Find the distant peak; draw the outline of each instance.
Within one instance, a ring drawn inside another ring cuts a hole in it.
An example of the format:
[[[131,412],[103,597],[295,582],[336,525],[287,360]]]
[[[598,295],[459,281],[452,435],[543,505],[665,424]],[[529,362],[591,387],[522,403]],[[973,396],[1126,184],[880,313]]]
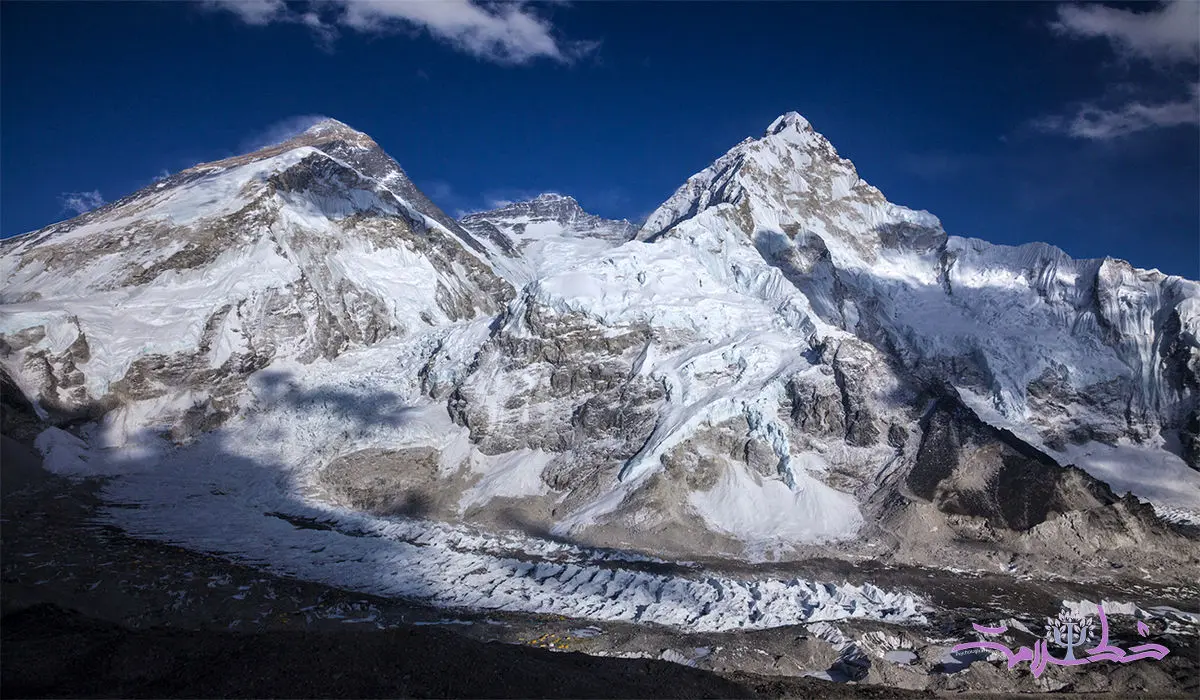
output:
[[[496,203],[502,205],[492,210],[477,212],[463,216],[464,220],[475,219],[484,219],[497,216],[527,215],[563,221],[573,221],[588,217],[601,218],[587,212],[574,197],[553,192],[546,192],[526,200]]]
[[[528,234],[526,227],[529,223],[556,222],[568,236],[601,239],[619,242],[630,240],[634,236],[637,227],[625,220],[611,220],[586,212],[574,197],[554,192],[546,192],[525,200],[510,202],[498,202],[501,206],[495,209],[468,214],[462,217],[461,222],[471,230],[473,226],[480,226],[485,224],[498,225],[512,235],[519,238]]]
[[[537,210],[551,210],[560,212],[577,210],[583,212],[582,207],[574,197],[553,192],[545,192],[530,199],[508,202],[494,211],[503,211],[513,209],[526,210],[530,209]]]
[[[775,119],[767,129],[764,136],[768,136],[777,134],[786,129],[792,128],[799,131],[812,131],[812,126],[800,113],[793,111],[789,111]]]
[[[538,195],[530,201],[535,202],[547,203],[550,202],[573,202],[577,203],[573,197],[552,192],[547,192]]]
[[[500,213],[553,210],[559,212],[577,210],[584,213],[577,200],[570,196],[552,192],[545,192],[528,199],[516,200],[502,200],[493,203],[493,209],[471,213],[466,217],[477,217]]]

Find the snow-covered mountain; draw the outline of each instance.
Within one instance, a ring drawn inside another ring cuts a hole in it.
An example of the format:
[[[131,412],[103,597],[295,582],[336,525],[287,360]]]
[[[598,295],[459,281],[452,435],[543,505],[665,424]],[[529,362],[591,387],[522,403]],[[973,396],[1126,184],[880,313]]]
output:
[[[479,242],[419,193],[401,169],[369,137],[331,119],[286,142],[247,155],[191,168],[98,210],[1,244],[3,368],[53,423],[105,418],[134,428],[167,423],[178,434],[210,429],[236,413],[245,377],[287,357],[306,364],[390,337],[403,337],[441,323],[493,314],[514,294],[512,288],[494,274]]]
[[[236,508],[256,515],[298,507],[437,519],[692,559],[800,557],[809,554],[923,563],[950,561],[1000,570],[1103,570],[1117,557],[1194,571],[1200,547],[1154,512],[1178,521],[1200,513],[1200,284],[1108,259],[1077,262],[1050,245],[1002,246],[947,235],[934,215],[891,204],[797,114],[789,112],[691,178],[639,229],[586,214],[572,198],[549,194],[454,222],[422,195],[370,138],[330,120],[285,143],[249,155],[190,169],[95,212],[4,243],[0,253],[0,365],[50,425],[38,442],[56,468],[123,474],[121,501],[160,504],[119,517],[141,531],[207,547]],[[240,531],[234,549],[249,557],[270,556]]]
[[[989,419],[1023,432],[1038,445],[1073,456],[1072,446],[1097,440],[1110,444],[1124,437],[1137,444],[1183,441],[1182,457],[1200,469],[1200,452],[1186,424],[1196,419],[1200,356],[1196,355],[1200,285],[1184,279],[1137,269],[1120,260],[1073,260],[1055,247],[1036,243],[1014,248],[946,235],[936,217],[890,204],[796,112],[776,119],[762,139],[744,142],[692,179],[650,217],[638,238],[645,240],[702,235],[712,230],[744,237],[804,295],[821,321],[855,334],[928,383],[943,380],[954,384]]]
[[[470,214],[462,218],[461,223],[470,229],[477,228],[483,230],[490,226],[495,227],[509,239],[516,248],[552,235],[559,235],[577,239],[593,238],[622,243],[633,238],[639,229],[627,220],[611,220],[587,213],[573,197],[554,193],[544,193],[528,201],[512,202],[494,210]]]

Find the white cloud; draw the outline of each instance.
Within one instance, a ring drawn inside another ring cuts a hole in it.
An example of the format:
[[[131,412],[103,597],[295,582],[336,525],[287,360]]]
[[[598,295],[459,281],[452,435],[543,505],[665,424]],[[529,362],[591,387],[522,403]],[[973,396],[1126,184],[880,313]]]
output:
[[[1182,92],[1184,86],[1177,83],[1181,76],[1176,70],[1180,64],[1188,65],[1188,73],[1195,75],[1192,65],[1200,62],[1200,3],[1196,0],[1171,0],[1161,4],[1147,5],[1144,11],[1120,9],[1099,4],[1059,6],[1056,19],[1048,25],[1056,32],[1072,39],[1101,38],[1107,40],[1115,51],[1124,58],[1146,60],[1166,82]],[[1185,97],[1169,100],[1146,98],[1147,92],[1135,84],[1119,83],[1109,90],[1108,106],[1092,102],[1081,105],[1073,113],[1041,117],[1032,122],[1033,128],[1049,133],[1057,133],[1088,140],[1109,140],[1149,130],[1187,125],[1200,125],[1200,84],[1187,82]],[[1116,104],[1118,92],[1123,103]]]
[[[80,215],[104,205],[106,203],[99,190],[95,190],[87,192],[73,192],[63,193],[58,197],[63,211],[70,211]]]
[[[1190,98],[1181,100],[1149,105],[1134,101],[1112,109],[1104,109],[1091,104],[1083,105],[1072,117],[1056,116],[1046,117],[1035,121],[1034,126],[1044,131],[1065,134],[1073,137],[1094,140],[1108,140],[1151,129],[1188,125],[1200,125],[1200,83],[1192,88]]]
[[[339,28],[365,33],[386,33],[409,30],[421,30],[463,52],[487,60],[503,64],[523,64],[541,58],[568,63],[594,50],[596,42],[566,41],[556,36],[552,23],[532,10],[527,3],[483,4],[470,0],[325,0],[308,4],[307,11],[294,10],[279,0],[208,0],[207,7],[227,10],[248,24],[260,26],[276,22],[304,24],[314,30],[324,46],[331,42]]]
[[[1081,5],[1065,5],[1058,8],[1058,19],[1051,24],[1052,29],[1066,35],[1081,38],[1103,38],[1108,40],[1118,52],[1127,56],[1169,62],[1181,61],[1194,63],[1200,60],[1200,3],[1195,0],[1172,0],[1145,11],[1124,10],[1097,4]]]
[[[282,0],[205,0],[204,6],[215,9],[224,9],[234,14],[248,25],[262,26],[281,19],[288,14],[288,9]]]

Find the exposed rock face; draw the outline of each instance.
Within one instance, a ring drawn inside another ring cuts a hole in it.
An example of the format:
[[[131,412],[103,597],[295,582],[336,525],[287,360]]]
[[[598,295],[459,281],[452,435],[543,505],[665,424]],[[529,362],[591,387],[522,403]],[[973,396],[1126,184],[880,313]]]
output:
[[[1094,480],[1077,478],[1072,471],[1061,468],[1054,460],[1007,432],[984,424],[968,409],[955,400],[942,398],[923,426],[923,436],[914,466],[906,476],[906,485],[914,495],[934,503],[941,512],[982,518],[993,528],[1026,531],[1056,515],[1075,510],[1110,505],[1117,501],[1110,490]]]
[[[869,556],[910,562],[958,560],[982,567],[1101,566],[1107,550],[1192,567],[1198,547],[1123,492],[1130,490],[1162,507],[1200,511],[1200,284],[1108,259],[1076,261],[1044,243],[1011,248],[947,235],[934,215],[891,204],[798,115],[790,112],[686,182],[641,228],[592,216],[570,197],[547,195],[453,221],[428,200],[370,138],[332,120],[257,153],[191,169],[95,212],[2,244],[1,367],[46,420],[62,426],[101,425],[81,432],[112,447],[145,439],[144,429],[183,444],[210,433],[230,445],[260,438],[263,420],[285,433],[276,457],[295,480],[341,504],[385,514],[461,517],[502,528],[501,507],[522,527],[588,542],[691,557]],[[299,405],[260,386],[270,371],[287,372],[306,401]]]
[[[909,499],[881,519],[906,547],[897,559],[916,563],[952,556],[960,565],[1026,567],[1032,561],[1061,575],[1092,576],[1134,565],[1146,567],[1156,560],[1167,562],[1166,570],[1183,570],[1199,561],[1196,544],[1156,516],[1153,508],[1130,496],[1119,498],[1108,486],[1075,467],[1064,467],[1008,431],[987,425],[953,396],[941,396],[922,423],[923,436],[915,460],[903,483]]]

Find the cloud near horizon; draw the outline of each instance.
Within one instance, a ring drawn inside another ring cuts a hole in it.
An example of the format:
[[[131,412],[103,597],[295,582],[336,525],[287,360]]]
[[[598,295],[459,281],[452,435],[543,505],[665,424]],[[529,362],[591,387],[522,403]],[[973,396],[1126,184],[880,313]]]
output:
[[[368,34],[380,34],[420,30],[460,51],[481,59],[504,65],[522,65],[538,59],[548,59],[562,63],[569,63],[597,49],[598,42],[564,40],[558,37],[551,22],[531,9],[526,2],[486,5],[470,0],[327,0],[317,3],[307,3],[302,10],[291,7],[282,0],[206,0],[204,7],[230,12],[248,25],[263,26],[275,23],[293,23],[309,27],[322,45],[329,46],[339,33],[346,30]]]
[[[1145,60],[1160,71],[1169,72],[1177,65],[1194,66],[1200,64],[1200,3],[1195,0],[1171,0],[1144,10],[1126,10],[1100,5],[1063,5],[1057,9],[1057,19],[1048,25],[1052,31],[1072,39],[1101,38],[1107,40],[1117,54],[1127,60]],[[1032,121],[1032,126],[1040,131],[1095,141],[1106,141],[1149,130],[1200,124],[1200,82],[1185,85],[1186,95],[1176,99],[1148,103],[1143,99],[1129,99],[1121,104],[1101,106],[1096,102],[1086,102],[1077,106],[1073,114],[1044,116]]]
[[[1140,58],[1165,62],[1197,62],[1200,58],[1200,3],[1195,0],[1171,0],[1147,11],[1124,10],[1097,4],[1059,6],[1056,20],[1050,24],[1051,29],[1066,36],[1077,38],[1102,38],[1107,40],[1118,53],[1129,58]]]
[[[1073,116],[1049,116],[1034,121],[1035,127],[1048,132],[1063,133],[1073,137],[1094,140],[1108,140],[1151,129],[1188,125],[1200,125],[1200,83],[1191,87],[1189,98],[1156,104],[1145,104],[1135,100],[1108,110],[1089,103],[1080,107]]]

